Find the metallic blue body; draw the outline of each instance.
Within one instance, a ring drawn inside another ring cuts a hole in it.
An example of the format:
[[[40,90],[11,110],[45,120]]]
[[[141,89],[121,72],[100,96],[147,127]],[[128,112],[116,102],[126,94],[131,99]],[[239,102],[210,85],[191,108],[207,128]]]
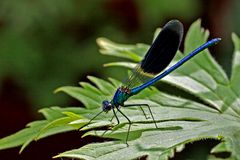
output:
[[[171,20],[166,24],[158,35],[149,49],[143,59],[135,69],[132,76],[130,76],[125,86],[122,86],[117,89],[111,101],[105,100],[102,103],[102,111],[92,118],[86,125],[90,124],[92,120],[99,116],[103,112],[107,112],[111,110],[113,111],[114,117],[116,117],[117,123],[118,125],[120,122],[117,116],[117,112],[121,114],[122,116],[126,118],[129,123],[128,130],[126,138],[126,145],[127,143],[131,125],[132,123],[130,119],[120,110],[120,106],[125,107],[137,106],[140,107],[146,119],[148,119],[142,107],[143,106],[147,107],[154,123],[157,129],[158,128],[152,112],[148,104],[123,104],[130,97],[137,94],[146,88],[152,85],[166,76],[189,60],[200,52],[209,47],[218,43],[222,39],[218,38],[212,39],[196,49],[165,71],[163,71],[170,63],[174,57],[178,49],[182,39],[183,35],[183,26],[181,22],[177,20]],[[135,87],[135,82],[142,82],[142,85]],[[149,80],[149,76],[145,79],[145,74],[147,75],[156,76]],[[116,113],[115,108],[117,111]]]
[[[165,71],[161,74],[152,79],[145,83],[139,86],[132,89],[130,89],[122,87],[118,88],[114,95],[114,96],[111,102],[109,102],[109,105],[111,105],[111,107],[116,107],[123,106],[124,108],[124,102],[130,97],[137,94],[144,89],[152,85],[161,79],[169,74],[176,69],[182,65],[187,61],[196,55],[200,52],[209,47],[216,44],[217,43],[221,40],[220,38],[216,38],[207,42],[201,46],[196,49],[192,52],[179,61],[174,65]],[[110,107],[107,108],[110,109]]]

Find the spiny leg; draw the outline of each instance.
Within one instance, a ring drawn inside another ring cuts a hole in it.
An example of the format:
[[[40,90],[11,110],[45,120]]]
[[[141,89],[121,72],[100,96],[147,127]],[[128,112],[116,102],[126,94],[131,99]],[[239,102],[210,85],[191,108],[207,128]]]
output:
[[[147,120],[148,118],[146,114],[141,105],[143,104],[126,104],[128,105],[124,105],[124,107],[128,107],[139,106],[144,115]]]
[[[90,118],[89,122],[78,129],[79,130],[85,127],[86,126],[88,126],[94,119],[100,115],[103,111],[100,112],[91,119]]]
[[[158,127],[155,120],[149,105],[147,104],[127,104],[129,105],[124,105],[124,107],[129,107],[136,106],[140,106],[141,109],[141,106],[147,106],[153,120],[156,128],[158,128]],[[142,110],[143,110],[143,109],[142,108]]]
[[[127,134],[126,141],[127,146],[129,146],[127,142],[128,140],[130,130],[132,122],[130,120],[118,107],[116,107],[119,112],[128,120],[129,124],[128,130]]]
[[[139,106],[144,115],[147,120],[149,117],[148,118],[144,110],[141,105]]]
[[[151,115],[152,118],[154,122],[156,128],[158,128],[158,127],[153,115],[149,105],[147,104],[141,104],[147,106]]]
[[[114,114],[110,120],[112,123],[113,118],[116,117],[118,123],[117,126],[119,124],[119,120],[116,113],[118,112],[115,112],[114,108],[112,108]],[[102,135],[103,137],[104,135],[108,130],[105,130]]]
[[[108,121],[112,122],[112,121],[115,116],[114,114],[111,119]],[[117,112],[116,113],[117,115]]]
[[[115,111],[114,108],[112,108],[114,115],[115,116],[117,121],[117,125],[120,123]],[[116,106],[116,108],[117,108],[117,107]],[[118,109],[118,111],[119,111],[119,110]],[[113,119],[113,118],[112,117],[112,119]]]
[[[111,119],[108,121],[112,122],[112,121],[115,116],[114,114]],[[115,112],[116,114],[117,116],[117,112]]]

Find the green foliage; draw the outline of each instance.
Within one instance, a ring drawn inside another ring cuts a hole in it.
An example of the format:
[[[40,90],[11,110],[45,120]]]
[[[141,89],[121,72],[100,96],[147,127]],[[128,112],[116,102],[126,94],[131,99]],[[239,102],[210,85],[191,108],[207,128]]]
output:
[[[162,92],[153,87],[146,89],[139,94],[129,99],[128,104],[146,103],[150,105],[159,128],[156,129],[151,119],[146,120],[141,111],[137,107],[120,109],[129,117],[133,123],[130,134],[128,148],[124,142],[127,134],[128,122],[124,117],[118,114],[121,124],[115,127],[116,120],[111,121],[112,113],[102,114],[98,117],[89,125],[82,128],[81,130],[87,130],[84,136],[91,135],[103,137],[114,138],[109,142],[89,144],[81,148],[68,151],[59,154],[54,158],[65,157],[80,159],[116,159],[135,159],[139,157],[146,156],[150,159],[159,159],[164,160],[174,156],[174,151],[181,151],[187,143],[206,139],[218,139],[222,142],[212,149],[211,153],[231,152],[231,156],[227,159],[240,159],[240,104],[240,91],[238,83],[240,80],[240,40],[238,36],[233,33],[232,37],[235,47],[232,66],[232,74],[229,79],[225,73],[212,57],[207,49],[205,51],[162,80],[199,98],[203,103],[195,102],[194,100],[186,99]],[[98,78],[89,76],[88,77],[92,84],[81,82],[81,87],[74,87],[68,86],[57,89],[56,92],[63,92],[82,102],[86,108],[67,108],[53,107],[40,110],[40,111],[46,119],[30,123],[25,129],[0,140],[0,149],[4,149],[18,146],[22,146],[21,151],[33,140],[38,140],[47,136],[59,133],[78,129],[88,123],[89,119],[101,111],[101,101],[107,99],[111,99],[120,82],[110,78],[106,81]],[[133,62],[109,63],[108,66],[115,66],[134,67],[135,62],[138,62],[148,47],[147,45],[123,45],[114,43],[106,39],[101,38],[97,40],[101,48],[100,51],[105,54],[126,58],[128,60],[133,60]],[[178,52],[173,62],[174,63],[182,57],[207,40],[209,33],[200,27],[200,21],[196,21],[190,28],[184,43],[184,54]],[[209,160],[213,160],[222,159],[209,154]],[[95,130],[103,126],[109,126],[109,129]],[[147,109],[145,107],[145,112],[149,114]]]

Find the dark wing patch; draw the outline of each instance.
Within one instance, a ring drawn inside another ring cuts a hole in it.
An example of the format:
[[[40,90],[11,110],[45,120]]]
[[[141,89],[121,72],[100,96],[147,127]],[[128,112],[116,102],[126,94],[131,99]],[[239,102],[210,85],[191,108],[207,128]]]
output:
[[[176,53],[178,49],[182,39],[183,35],[183,26],[181,22],[177,20],[171,20],[164,26],[159,34],[156,38],[148,51],[145,56],[140,65],[143,71],[147,73],[153,74],[157,74],[159,73],[167,67],[172,60]]]

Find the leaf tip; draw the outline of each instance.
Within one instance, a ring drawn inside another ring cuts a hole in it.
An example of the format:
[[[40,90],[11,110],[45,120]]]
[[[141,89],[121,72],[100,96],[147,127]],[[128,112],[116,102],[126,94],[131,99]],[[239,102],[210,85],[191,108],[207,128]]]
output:
[[[51,157],[54,159],[62,157],[61,156],[61,154],[58,154],[58,155]]]
[[[55,94],[62,91],[62,87],[56,89],[52,92]]]
[[[101,37],[100,37],[96,39],[96,42],[100,47],[105,48],[105,45],[106,47],[109,42],[110,42],[107,38]]]

